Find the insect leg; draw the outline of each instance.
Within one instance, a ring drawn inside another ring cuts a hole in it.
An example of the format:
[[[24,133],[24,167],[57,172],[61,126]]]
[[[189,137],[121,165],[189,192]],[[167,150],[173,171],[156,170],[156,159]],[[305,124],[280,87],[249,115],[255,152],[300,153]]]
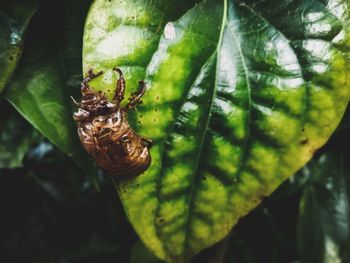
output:
[[[88,82],[89,82],[93,79],[99,76],[103,73],[103,71],[99,71],[99,72],[95,74],[94,72],[93,74],[93,69],[89,69],[88,72],[88,73],[81,83],[81,90],[83,94],[87,92],[90,88],[88,84]]]
[[[151,148],[153,145],[153,141],[150,139],[146,137],[141,136],[142,141],[145,145],[146,146],[149,148]]]
[[[139,82],[139,88],[137,92],[129,98],[130,102],[124,107],[124,110],[127,111],[134,108],[135,107],[139,104],[141,103],[141,98],[145,92],[146,90],[146,85],[144,81],[142,80],[140,81]]]
[[[71,99],[74,104],[78,107],[86,111],[87,111],[89,110],[83,107],[82,106],[82,105],[75,100],[73,96],[70,96]]]
[[[118,104],[124,99],[125,88],[126,84],[125,81],[124,76],[120,68],[116,67],[114,67],[113,70],[119,73],[119,78],[117,82],[116,91],[113,100],[115,100],[119,103]]]
[[[81,107],[81,105],[75,100],[73,96],[70,96],[70,97],[73,102],[77,107]]]

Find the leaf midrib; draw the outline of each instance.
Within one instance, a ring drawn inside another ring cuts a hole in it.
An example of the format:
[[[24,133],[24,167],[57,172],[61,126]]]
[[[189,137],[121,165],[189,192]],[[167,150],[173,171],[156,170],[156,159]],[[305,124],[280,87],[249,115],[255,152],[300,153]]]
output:
[[[216,66],[215,73],[215,78],[213,82],[214,84],[213,90],[207,116],[206,122],[204,127],[202,136],[200,140],[198,152],[195,163],[194,167],[193,178],[190,186],[190,190],[188,204],[188,210],[187,219],[185,225],[185,234],[184,251],[184,255],[188,254],[187,253],[189,238],[189,231],[191,223],[192,215],[191,211],[194,203],[195,187],[197,181],[199,165],[201,161],[202,154],[204,143],[207,137],[208,125],[209,127],[211,113],[212,111],[214,99],[216,95],[217,87],[218,71]],[[209,58],[208,60],[209,62],[216,52],[216,65],[218,64],[219,54],[220,54],[219,50],[222,44],[225,27],[227,23],[227,10],[228,0],[223,0],[223,14],[218,43],[217,42],[217,47],[213,54]]]

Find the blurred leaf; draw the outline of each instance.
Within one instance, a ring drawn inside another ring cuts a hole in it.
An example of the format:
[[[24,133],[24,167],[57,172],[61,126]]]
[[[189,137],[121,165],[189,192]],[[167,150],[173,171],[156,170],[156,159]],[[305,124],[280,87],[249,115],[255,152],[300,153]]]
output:
[[[310,176],[311,176],[308,166],[304,166],[303,168],[283,182],[269,198],[269,199],[274,200],[282,199],[294,194],[302,189],[305,184],[310,180]]]
[[[68,7],[65,10],[60,4],[51,8],[56,10],[57,14],[53,16],[51,14],[40,12],[33,21],[30,28],[28,42],[20,66],[5,95],[11,103],[29,122],[60,149],[68,155],[76,160],[90,177],[93,178],[96,171],[91,161],[87,156],[81,145],[76,132],[76,125],[72,118],[72,113],[68,83],[70,78],[68,74],[63,55],[64,51],[60,49],[60,42],[62,47],[65,42],[65,37],[69,35],[61,35],[62,39],[58,39],[57,32],[67,32],[61,31],[63,26],[66,30],[74,21],[68,20],[61,14],[66,14],[63,10],[71,11],[69,6],[76,5],[77,1],[67,3]],[[81,31],[70,37],[82,38],[83,23],[81,23]],[[81,57],[81,49],[73,51]],[[42,28],[42,23],[46,23],[46,27]]]
[[[120,195],[129,218],[144,243],[159,257],[170,262],[187,262],[195,254],[223,238],[238,221],[274,190],[284,180],[301,168],[328,139],[338,124],[349,100],[350,91],[349,58],[350,25],[346,22],[349,18],[349,1],[329,0],[325,1],[229,0],[225,1],[205,0],[184,9],[168,8],[174,1],[113,0],[109,1],[96,0],[89,13],[84,33],[83,66],[85,72],[90,68],[105,71],[104,76],[92,81],[92,86],[107,93],[112,98],[117,75],[111,71],[114,66],[122,67],[129,87],[135,87],[138,79],[146,79],[148,88],[138,112],[130,114],[134,121],[133,127],[141,134],[151,138],[155,143],[152,149],[152,165],[144,174],[126,183],[118,185]],[[132,88],[127,88],[127,93],[133,92]],[[177,1],[176,6],[181,7],[181,2]]]
[[[350,262],[350,255],[348,251],[350,238],[349,232],[350,220],[349,200],[350,192],[349,178],[350,174],[349,165],[345,162],[344,153],[338,152],[330,152],[323,155],[309,165],[312,177],[312,182],[304,190],[300,205],[300,210],[298,232],[298,244],[302,262],[309,263],[321,263]],[[349,155],[349,150],[346,154]]]
[[[18,62],[21,56],[23,47],[25,33],[30,20],[37,8],[37,0],[2,0],[0,3],[0,93],[1,93],[15,69]]]
[[[240,223],[233,231],[226,254],[226,263],[233,263],[237,262],[241,263],[253,263],[260,262],[279,263],[277,259],[280,240],[280,234],[278,231],[275,220],[272,216],[269,210],[262,206],[256,209],[245,218],[241,219]]]
[[[15,262],[75,262],[102,262],[106,263],[121,262],[128,262],[131,245],[136,241],[136,236],[127,221],[123,212],[122,207],[108,178],[101,183],[101,192],[97,192],[91,187],[87,187],[85,179],[81,171],[73,161],[49,142],[45,140],[32,148],[26,156],[21,169],[0,169],[0,206],[3,212],[0,218],[0,262],[10,263]]]
[[[79,146],[75,130],[75,126],[72,120],[68,94],[65,95],[64,86],[65,85],[60,74],[60,68],[56,57],[52,57],[38,59],[38,61],[22,66],[16,76],[16,80],[11,83],[11,89],[6,94],[7,98],[22,115],[36,128],[45,136],[47,137],[63,151],[72,157],[78,157],[79,153]]]
[[[22,166],[22,160],[24,156],[28,150],[31,144],[36,141],[37,134],[31,126],[8,104],[4,102],[0,102],[0,116],[4,116],[0,125],[0,168],[17,168]]]

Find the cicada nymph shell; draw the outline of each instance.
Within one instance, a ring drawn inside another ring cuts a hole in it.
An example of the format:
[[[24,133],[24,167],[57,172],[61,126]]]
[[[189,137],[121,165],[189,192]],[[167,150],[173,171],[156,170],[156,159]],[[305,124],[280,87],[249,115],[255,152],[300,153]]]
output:
[[[118,68],[112,69],[119,74],[119,78],[117,82],[115,94],[112,100],[108,100],[105,94],[95,91],[89,87],[89,81],[101,75],[102,71],[95,74],[91,68],[81,84],[82,99],[79,103],[72,98],[78,108],[73,117],[78,123],[78,134],[82,144],[89,154],[93,156],[97,164],[111,175],[120,178],[125,178],[129,176],[136,176],[142,173],[150,166],[151,158],[149,150],[152,145],[151,140],[137,134],[129,125],[127,117],[127,112],[135,107],[141,102],[141,98],[146,90],[146,86],[143,80],[139,82],[139,89],[137,93],[131,96],[128,103],[124,106],[120,106],[124,98],[125,88],[125,80],[122,71]]]

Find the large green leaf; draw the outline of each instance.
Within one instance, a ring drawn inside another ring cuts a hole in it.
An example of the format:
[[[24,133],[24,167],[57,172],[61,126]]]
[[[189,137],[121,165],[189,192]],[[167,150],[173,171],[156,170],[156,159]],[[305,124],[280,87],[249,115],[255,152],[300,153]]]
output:
[[[152,138],[155,144],[151,152],[153,160],[151,166],[144,174],[129,182],[117,185],[128,217],[143,241],[157,256],[170,262],[185,262],[198,252],[223,238],[238,220],[256,206],[264,196],[268,195],[285,179],[293,174],[311,158],[316,150],[324,144],[338,124],[349,100],[350,91],[348,70],[350,41],[349,2],[336,0],[322,1],[285,1],[264,0],[229,1],[205,0],[184,9],[178,0],[175,8],[169,8],[173,1],[152,1],[140,0],[124,1],[114,0],[108,1],[96,0],[89,13],[84,34],[83,57],[84,73],[90,68],[105,71],[104,76],[94,81],[92,85],[98,90],[102,90],[111,96],[114,90],[116,78],[111,69],[115,66],[121,67],[126,75],[128,87],[136,87],[138,79],[145,79],[148,87],[143,103],[136,113],[131,113],[135,129],[141,134]]]
[[[63,151],[72,157],[76,157],[76,151],[80,146],[74,130],[74,124],[71,118],[71,114],[68,96],[65,98],[62,88],[64,84],[58,63],[57,58],[55,62],[55,57],[49,57],[20,68],[20,72],[16,76],[16,80],[11,84],[9,92],[6,93],[7,98],[24,117],[45,136],[49,138],[54,143]]]
[[[300,206],[298,237],[299,250],[302,262],[309,263],[348,262],[350,259],[350,255],[348,250],[349,246],[350,209],[349,204],[349,166],[347,165],[344,153],[331,152],[323,155],[318,159],[312,162],[309,166],[309,172],[311,173],[313,180],[304,190]]]
[[[28,39],[23,58],[13,79],[9,84],[5,94],[6,97],[10,102],[30,123],[61,150],[78,162],[88,175],[92,176],[95,171],[91,161],[87,159],[87,155],[83,150],[76,131],[76,125],[72,118],[72,112],[69,87],[73,83],[80,84],[75,82],[77,71],[80,77],[81,67],[74,67],[74,54],[78,59],[78,65],[80,65],[81,59],[81,47],[76,50],[74,43],[82,37],[83,27],[83,18],[80,26],[72,16],[71,11],[77,5],[78,1],[71,1],[65,9],[59,3],[53,7],[58,11],[56,15],[48,14],[46,9],[41,9],[44,11],[38,13],[30,27]],[[74,14],[84,17],[83,6]],[[57,38],[57,31],[60,32],[60,39]],[[46,27],[42,29],[42,23],[46,23]],[[67,34],[74,31],[77,34]],[[88,6],[88,2],[86,2],[84,7]]]
[[[164,261],[161,261],[157,258],[147,249],[142,242],[138,241],[133,246],[130,258],[130,263],[137,263],[141,262],[146,263],[161,263]]]
[[[0,2],[0,70],[1,68],[0,77],[0,92],[3,90],[8,80],[11,76],[21,56],[23,47],[24,37],[28,23],[36,10],[37,2],[36,0],[19,0],[11,1],[5,0]]]

